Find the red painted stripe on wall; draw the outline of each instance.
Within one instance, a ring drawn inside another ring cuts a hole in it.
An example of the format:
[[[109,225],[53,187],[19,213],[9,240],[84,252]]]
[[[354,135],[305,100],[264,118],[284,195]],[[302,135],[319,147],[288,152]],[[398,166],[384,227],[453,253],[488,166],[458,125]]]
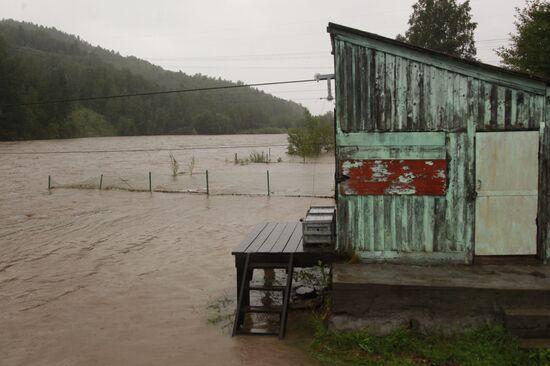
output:
[[[340,173],[347,179],[340,183],[340,193],[344,195],[422,195],[441,196],[446,194],[447,161],[439,158],[438,160],[341,160],[340,165]]]

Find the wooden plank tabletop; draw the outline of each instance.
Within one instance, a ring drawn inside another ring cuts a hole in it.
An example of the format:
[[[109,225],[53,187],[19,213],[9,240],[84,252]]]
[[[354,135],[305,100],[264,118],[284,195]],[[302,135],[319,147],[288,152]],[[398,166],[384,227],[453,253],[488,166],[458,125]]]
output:
[[[302,226],[301,222],[273,222],[269,223],[263,223],[258,225],[252,230],[231,254],[255,253],[283,253],[303,252],[303,243]]]

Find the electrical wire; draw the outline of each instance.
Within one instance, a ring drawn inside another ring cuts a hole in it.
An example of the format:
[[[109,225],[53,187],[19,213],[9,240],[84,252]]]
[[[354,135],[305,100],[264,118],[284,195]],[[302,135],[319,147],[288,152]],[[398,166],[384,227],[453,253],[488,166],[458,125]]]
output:
[[[16,151],[0,150],[0,154],[7,155],[38,155],[61,154],[80,154],[103,153],[125,153],[148,152],[178,151],[199,150],[233,149],[246,148],[260,148],[283,147],[287,147],[289,144],[267,144],[261,145],[225,145],[215,146],[193,145],[176,148],[161,148],[139,149],[128,149],[94,150],[82,150],[50,151]],[[310,143],[304,145],[319,145],[319,143]],[[120,138],[124,136],[116,136]]]
[[[221,59],[225,61],[239,60],[249,60],[252,58],[266,58],[270,60],[282,58],[309,58],[319,56],[330,55],[330,49],[325,51],[285,53],[252,54],[244,54],[230,55],[210,56],[169,56],[143,57],[144,59],[152,61],[200,61],[217,60]]]
[[[260,54],[239,54],[231,55],[209,56],[169,56],[141,57],[144,59],[151,61],[203,61],[223,59],[224,61],[233,60],[241,61],[238,59],[246,60],[250,60],[250,58],[265,58],[272,61],[275,58],[310,58],[316,56],[330,56],[330,50],[320,51],[302,52],[272,53]],[[502,41],[509,41],[509,38],[495,38],[491,39],[485,39],[475,40],[475,44],[480,43]]]
[[[282,81],[259,83],[243,84],[224,86],[187,89],[182,89],[162,91],[158,91],[137,93],[87,97],[64,99],[40,101],[36,102],[12,104],[5,105],[4,108],[8,108],[28,106],[32,106],[54,104],[70,103],[86,101],[91,101],[112,99],[121,98],[136,97],[158,95],[175,94],[193,92],[217,90],[223,90],[250,87],[289,84],[312,82],[317,81],[314,79],[304,79],[300,80],[296,80]]]
[[[302,69],[309,70],[333,70],[334,66],[332,65],[326,65],[322,66],[316,65],[305,66],[295,65],[291,66],[277,65],[220,65],[222,64],[214,65],[189,65],[175,64],[169,63],[171,64],[162,64],[162,66],[174,69],[184,70],[199,69],[199,70],[206,69],[219,69],[223,70],[232,69],[269,69],[302,70]]]
[[[77,154],[100,153],[124,153],[147,152],[177,151],[198,150],[226,149],[233,148],[235,149],[240,148],[285,147],[289,145],[285,144],[276,144],[274,145],[233,145],[211,146],[190,146],[178,148],[157,148],[145,149],[103,150],[78,150],[56,151],[22,151],[16,152],[4,151],[0,151],[1,154],[12,155],[31,155],[35,154],[39,155],[54,154]]]

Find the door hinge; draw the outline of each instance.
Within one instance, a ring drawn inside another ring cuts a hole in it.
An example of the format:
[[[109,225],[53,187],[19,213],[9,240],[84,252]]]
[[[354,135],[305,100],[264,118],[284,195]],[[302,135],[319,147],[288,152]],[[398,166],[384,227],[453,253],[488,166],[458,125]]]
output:
[[[336,183],[338,184],[343,182],[349,179],[350,179],[350,177],[346,175],[336,175],[335,178]]]
[[[474,202],[476,199],[478,195],[478,192],[474,189],[470,189],[467,195],[467,201],[472,202]]]

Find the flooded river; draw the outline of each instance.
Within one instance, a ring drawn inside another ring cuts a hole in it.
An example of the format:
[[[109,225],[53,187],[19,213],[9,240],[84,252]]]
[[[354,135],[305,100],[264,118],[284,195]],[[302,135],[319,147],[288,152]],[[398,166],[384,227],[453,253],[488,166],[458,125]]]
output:
[[[263,221],[298,220],[310,204],[330,204],[331,200],[314,196],[332,195],[333,161],[329,156],[306,164],[285,155],[285,135],[238,135],[234,136],[181,136],[105,138],[0,143],[0,336],[0,365],[313,365],[307,354],[287,342],[268,337],[232,337],[218,325],[208,324],[208,306],[220,299],[235,297],[234,263],[230,252],[254,225]],[[148,184],[147,174],[151,171],[154,190],[161,190],[202,192],[205,187],[205,170],[209,170],[212,195],[136,192],[117,190],[47,188],[49,174],[57,186],[74,186],[84,182],[96,182],[103,173],[105,186],[124,180],[140,189]],[[253,151],[270,153],[272,161],[283,160],[272,164],[234,164],[234,155],[244,159]],[[181,175],[171,176],[170,151],[180,164]],[[266,197],[266,170],[270,171],[272,196]],[[192,177],[188,168],[193,157],[195,161]]]

